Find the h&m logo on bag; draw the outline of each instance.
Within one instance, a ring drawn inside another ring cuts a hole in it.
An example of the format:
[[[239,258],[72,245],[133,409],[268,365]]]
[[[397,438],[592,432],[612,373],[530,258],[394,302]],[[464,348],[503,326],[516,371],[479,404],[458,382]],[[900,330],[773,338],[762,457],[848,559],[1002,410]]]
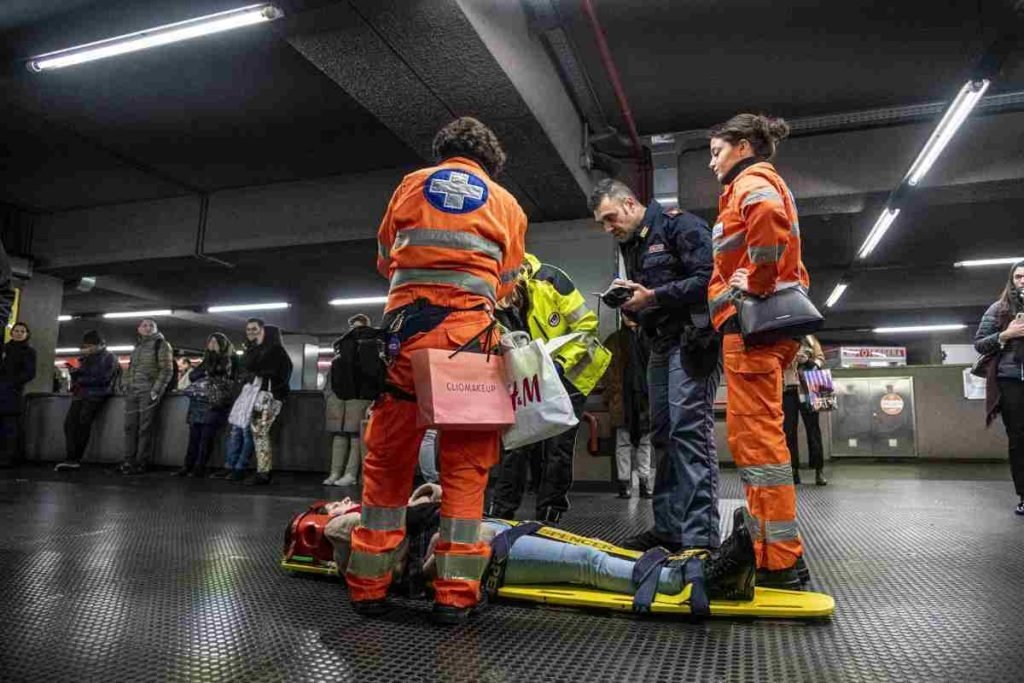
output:
[[[521,393],[518,381],[509,385],[509,391],[512,404],[514,410],[532,403],[539,403],[543,401],[541,394],[540,383],[538,374],[534,374],[533,377],[522,378],[522,389]]]

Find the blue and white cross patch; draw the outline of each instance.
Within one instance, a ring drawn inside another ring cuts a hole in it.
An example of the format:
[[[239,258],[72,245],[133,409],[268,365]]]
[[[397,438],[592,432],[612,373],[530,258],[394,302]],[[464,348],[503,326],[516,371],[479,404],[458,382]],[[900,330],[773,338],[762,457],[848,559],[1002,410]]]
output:
[[[427,180],[424,186],[424,194],[432,206],[444,212],[461,214],[475,211],[486,203],[488,196],[488,190],[485,182],[470,172],[447,169],[442,169],[432,174]]]

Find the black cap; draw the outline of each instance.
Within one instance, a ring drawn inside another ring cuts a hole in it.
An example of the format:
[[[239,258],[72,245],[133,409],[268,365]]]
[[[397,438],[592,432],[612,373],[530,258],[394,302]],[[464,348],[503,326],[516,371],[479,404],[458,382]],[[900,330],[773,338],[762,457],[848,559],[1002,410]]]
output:
[[[83,335],[82,344],[84,345],[105,346],[105,341],[97,330],[89,330]]]

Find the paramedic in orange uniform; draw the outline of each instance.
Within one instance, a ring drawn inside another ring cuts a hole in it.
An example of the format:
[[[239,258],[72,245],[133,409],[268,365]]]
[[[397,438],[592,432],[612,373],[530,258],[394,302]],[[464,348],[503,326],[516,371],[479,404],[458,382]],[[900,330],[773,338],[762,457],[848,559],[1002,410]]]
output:
[[[796,522],[796,495],[783,425],[782,391],[783,371],[795,356],[800,343],[791,339],[759,347],[746,347],[740,335],[733,299],[736,290],[758,296],[768,296],[787,287],[809,288],[809,278],[801,258],[799,222],[792,193],[770,162],[778,142],[788,135],[789,129],[783,120],[742,113],[711,130],[710,167],[724,187],[720,197],[718,222],[713,228],[714,269],[709,288],[709,302],[714,326],[724,333],[723,356],[728,395],[727,410],[728,442],[746,490],[748,505],[760,526],[755,542],[758,571],[757,584],[764,587],[797,588],[806,580],[806,566],[802,560],[803,549]]]
[[[361,521],[352,536],[352,551],[346,574],[351,602],[358,613],[370,616],[384,612],[394,554],[404,538],[406,509],[425,429],[418,426],[410,353],[418,349],[457,349],[482,333],[492,322],[495,301],[511,293],[522,260],[527,219],[514,197],[492,179],[500,173],[506,157],[494,133],[479,121],[464,116],[448,124],[436,135],[432,149],[438,165],[408,174],[392,196],[378,232],[378,271],[391,282],[383,328],[392,332],[388,345],[389,364],[386,393],[374,404],[365,436],[367,451],[363,467],[364,482]],[[489,468],[499,462],[499,432],[448,431],[440,433],[440,472],[444,495],[437,555],[434,619],[444,624],[462,621],[479,601],[480,580],[489,558],[489,545],[480,539],[481,517]]]

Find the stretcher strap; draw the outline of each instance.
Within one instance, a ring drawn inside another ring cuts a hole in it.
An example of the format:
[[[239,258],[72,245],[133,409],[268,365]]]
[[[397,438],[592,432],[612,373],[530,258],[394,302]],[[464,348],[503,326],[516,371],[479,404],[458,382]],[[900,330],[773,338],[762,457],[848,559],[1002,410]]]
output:
[[[698,616],[710,616],[710,601],[707,593],[704,572],[704,562],[695,556],[687,560],[683,568],[685,583],[690,585],[690,604],[691,614]]]
[[[519,538],[532,534],[541,529],[543,525],[538,522],[525,522],[511,527],[500,533],[491,540],[491,558],[489,566],[485,571],[484,583],[487,594],[492,598],[497,596],[497,592],[503,583],[506,564],[512,547]]]
[[[669,552],[660,546],[647,551],[635,562],[632,575],[632,580],[635,590],[633,605],[633,610],[639,613],[649,612],[657,590],[661,567],[669,560]]]

